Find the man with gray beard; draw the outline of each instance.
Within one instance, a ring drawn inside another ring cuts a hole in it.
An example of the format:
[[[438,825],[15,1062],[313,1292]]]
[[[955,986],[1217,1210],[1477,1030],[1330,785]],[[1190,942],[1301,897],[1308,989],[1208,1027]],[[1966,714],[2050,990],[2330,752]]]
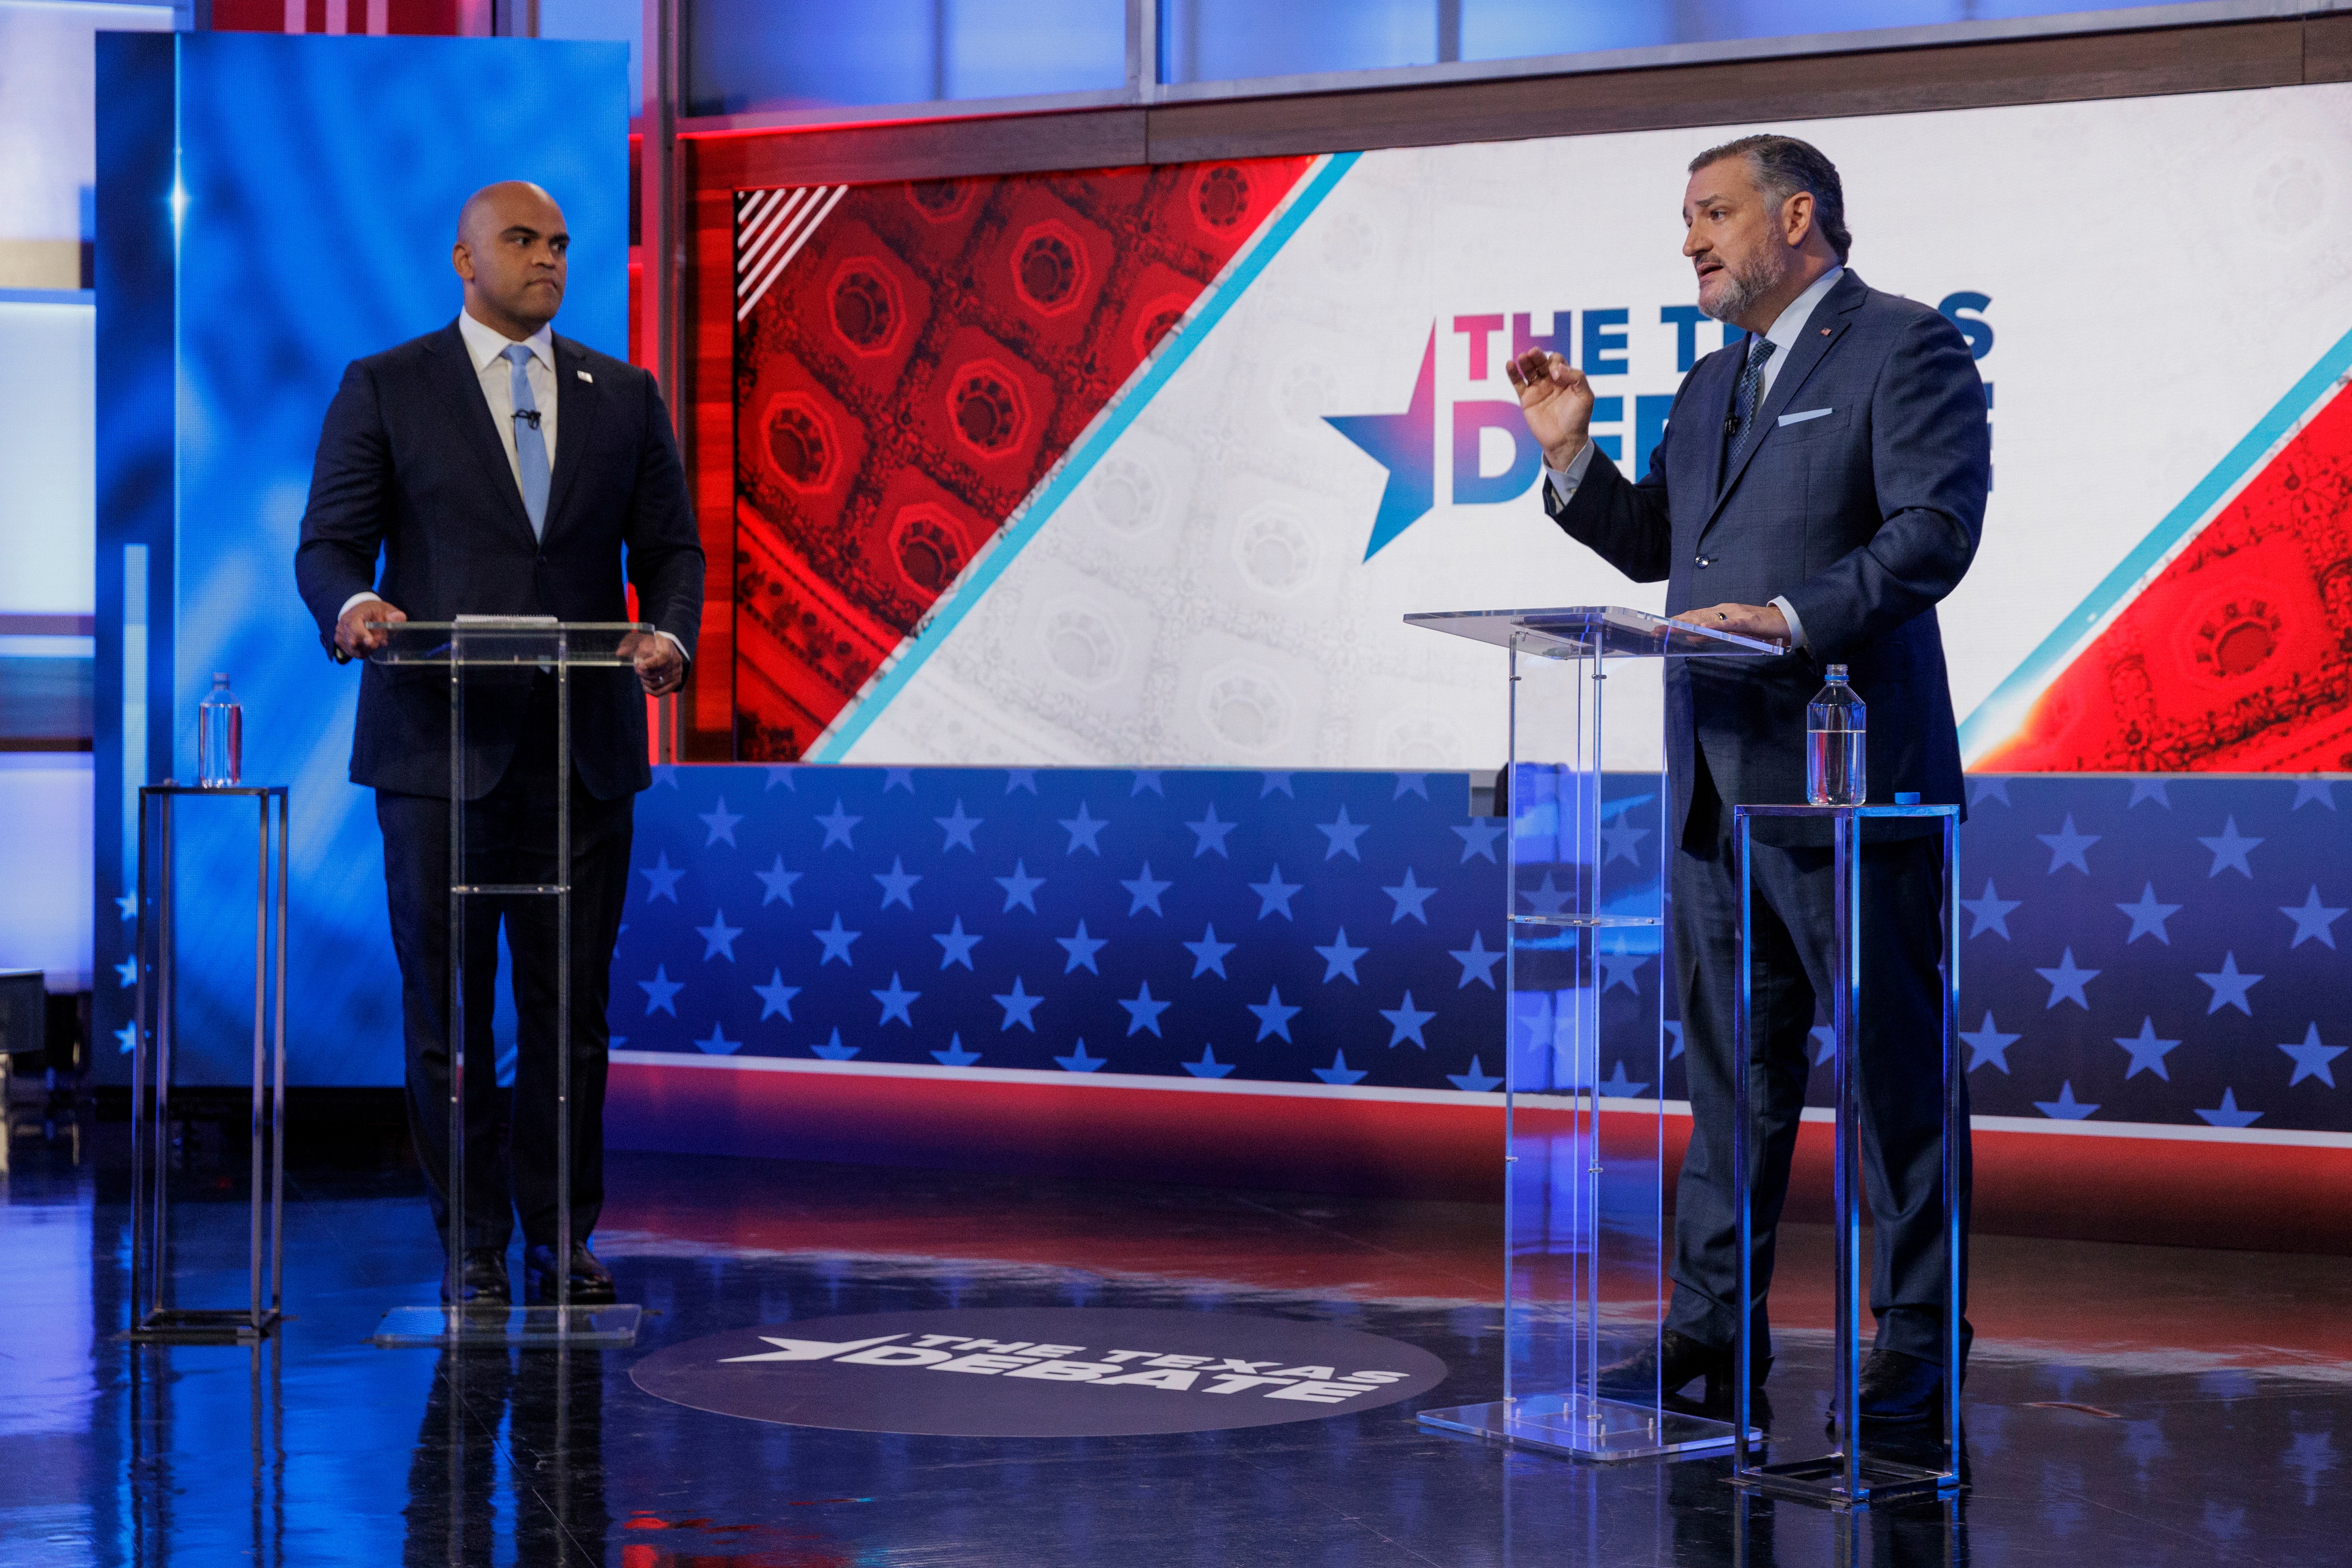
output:
[[[1728,1398],[1737,1318],[1738,1258],[1732,1160],[1738,888],[1730,806],[1804,802],[1806,705],[1837,663],[1868,706],[1867,800],[1959,803],[1963,779],[1936,608],[1958,582],[1979,546],[1990,472],[1985,392],[1962,334],[1932,308],[1867,287],[1845,265],[1851,246],[1838,172],[1820,151],[1794,138],[1762,134],[1708,149],[1691,162],[1682,214],[1702,310],[1748,334],[1691,369],[1643,479],[1632,481],[1588,437],[1595,396],[1584,374],[1559,355],[1532,350],[1509,367],[1528,427],[1546,453],[1545,507],[1559,527],[1635,581],[1666,580],[1669,615],[1785,645],[1781,658],[1667,662],[1666,750],[1672,809],[1671,926],[1694,1126],[1677,1187],[1673,1303],[1658,1343],[1601,1375],[1601,1392],[1633,1398],[1704,1380],[1710,1406]],[[1919,820],[1874,823],[1861,853],[1864,910],[1857,1061],[1864,1174],[1875,1228],[1872,1296],[1878,1336],[1862,1378],[1862,1415],[1885,1423],[1925,1420],[1940,1408],[1947,1271],[1943,1230],[1939,828]],[[1754,825],[1754,1033],[1750,1042],[1756,1378],[1769,1369],[1770,1340],[1763,1303],[1807,1080],[1816,1000],[1832,997],[1834,885],[1827,821],[1763,818]],[[1969,1167],[1964,1143],[1956,1160],[1964,1215]]]

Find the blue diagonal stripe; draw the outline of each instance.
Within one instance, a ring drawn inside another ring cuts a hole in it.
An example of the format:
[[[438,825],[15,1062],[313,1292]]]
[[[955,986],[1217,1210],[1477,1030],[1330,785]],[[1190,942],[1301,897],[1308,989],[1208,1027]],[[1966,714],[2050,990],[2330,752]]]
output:
[[[947,601],[909,637],[896,660],[836,727],[810,752],[809,761],[839,762],[1042,528],[1319,205],[1362,154],[1349,152],[1330,156],[1202,307],[1089,435],[1064,460]]]

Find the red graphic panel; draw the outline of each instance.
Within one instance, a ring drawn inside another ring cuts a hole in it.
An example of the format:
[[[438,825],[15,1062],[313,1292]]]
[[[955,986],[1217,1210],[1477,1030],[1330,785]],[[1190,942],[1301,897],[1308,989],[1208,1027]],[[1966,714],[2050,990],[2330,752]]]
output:
[[[751,302],[736,332],[736,754],[746,760],[795,760],[838,716],[1307,171],[1311,159],[1292,158],[863,186],[842,191],[739,195],[738,294]]]
[[[2352,391],[2339,391],[2263,470],[2045,691],[2016,737],[1974,766],[1985,771],[2333,771],[2352,769]]]

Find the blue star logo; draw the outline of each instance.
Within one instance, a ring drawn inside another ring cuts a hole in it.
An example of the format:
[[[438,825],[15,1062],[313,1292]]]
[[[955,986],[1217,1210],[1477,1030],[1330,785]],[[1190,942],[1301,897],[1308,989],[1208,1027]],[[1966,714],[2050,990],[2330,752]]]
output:
[[[1294,771],[1267,771],[1261,774],[1262,782],[1259,799],[1263,800],[1277,792],[1292,799],[1296,799],[1293,784]]]
[[[1085,922],[1082,917],[1077,923],[1074,936],[1054,938],[1065,949],[1067,956],[1065,975],[1082,967],[1099,976],[1095,956],[1107,943],[1105,939],[1089,937]]]
[[[825,835],[820,849],[828,848],[837,843],[854,851],[853,829],[863,821],[863,817],[846,814],[842,800],[838,796],[831,814],[816,816],[814,820],[825,829]]]
[[[1010,1030],[1017,1025],[1034,1034],[1036,1030],[1033,1014],[1043,999],[1042,994],[1025,992],[1022,978],[1017,975],[1010,993],[997,994],[992,998],[1003,1009],[1003,1019],[1000,1026],[1001,1032]]]
[[[1500,1077],[1484,1073],[1478,1057],[1474,1054],[1467,1072],[1460,1075],[1447,1074],[1448,1081],[1460,1090],[1470,1092],[1484,1092],[1492,1091],[1503,1082]]]
[[[2070,1080],[2063,1082],[2061,1094],[2055,1102],[2035,1102],[2036,1108],[2051,1118],[2063,1120],[2085,1120],[2099,1109],[2099,1104],[2081,1103],[2075,1100]]]
[[[676,884],[685,874],[683,868],[673,868],[668,865],[666,852],[657,856],[656,866],[638,869],[638,874],[646,876],[649,881],[648,902],[666,898],[674,904],[677,902],[675,891]]]
[[[829,1031],[829,1037],[826,1043],[811,1047],[812,1053],[818,1058],[830,1061],[845,1061],[854,1058],[858,1054],[861,1048],[843,1045],[838,1029],[835,1028]]]
[[[2038,968],[2034,971],[2051,985],[2051,993],[2045,1008],[2054,1008],[2063,1000],[2070,1000],[2088,1010],[2088,1004],[2084,990],[2087,982],[2098,975],[2101,970],[2078,968],[2073,957],[2070,946],[2063,950],[2061,965],[2055,968]]]
[[[1230,858],[1224,841],[1237,823],[1219,820],[1212,800],[1202,820],[1183,824],[1196,834],[1195,858],[1213,850],[1222,857]]]
[[[1267,881],[1247,884],[1250,890],[1260,896],[1261,905],[1257,917],[1262,920],[1270,915],[1278,912],[1286,919],[1295,919],[1290,905],[1291,898],[1304,884],[1285,883],[1277,864],[1271,869]]]
[[[934,934],[932,939],[942,946],[943,955],[940,967],[943,970],[951,966],[960,965],[971,972],[973,968],[971,952],[984,937],[981,935],[965,933],[959,915],[952,921],[950,932]]]
[[[1973,922],[1969,935],[1972,938],[1989,929],[2006,939],[2011,939],[2005,920],[2010,912],[2021,906],[2021,901],[2000,900],[1992,880],[1988,879],[1983,896],[1976,900],[1958,900],[1960,906],[1969,912]]]
[[[1277,987],[1271,987],[1266,1002],[1260,1004],[1246,1004],[1247,1009],[1259,1019],[1259,1029],[1253,1040],[1262,1040],[1271,1035],[1290,1042],[1289,1020],[1303,1009],[1297,1006],[1286,1006],[1281,1002]]]
[[[837,959],[846,967],[855,967],[849,947],[863,933],[844,929],[840,915],[836,911],[828,928],[811,931],[811,935],[824,946],[819,962],[820,967]]]
[[[2169,916],[2180,909],[2182,905],[2160,904],[2157,901],[2151,882],[2145,884],[2142,898],[2136,904],[2116,903],[2116,907],[2131,919],[2131,930],[2126,940],[2126,946],[2145,935],[2153,935],[2160,943],[2169,946],[2169,938],[2164,924]]]
[[[1648,834],[1650,830],[1626,826],[1621,819],[1616,826],[1604,826],[1598,831],[1604,848],[1602,865],[1621,858],[1637,865],[1641,863],[1640,843]]]
[[[906,873],[900,857],[894,856],[891,870],[886,873],[870,873],[884,892],[879,907],[886,909],[895,903],[900,904],[911,911],[913,907],[910,896],[912,887],[923,880],[921,874]]]
[[[911,1004],[921,993],[904,988],[898,972],[893,971],[887,989],[872,990],[868,993],[880,1004],[882,1009],[877,1027],[884,1026],[895,1019],[912,1029]]]
[[[1015,868],[1010,876],[991,879],[1005,891],[1005,901],[1001,913],[1009,913],[1017,905],[1036,913],[1034,896],[1036,889],[1041,886],[1045,879],[1029,876],[1025,872],[1025,862],[1017,859]]]
[[[1595,1085],[1596,1090],[1604,1097],[1623,1100],[1639,1098],[1648,1086],[1646,1082],[1630,1081],[1624,1061],[1621,1060],[1613,1063],[1611,1075]]]
[[[793,998],[799,994],[801,988],[782,984],[780,967],[772,967],[771,981],[766,984],[754,986],[753,989],[762,999],[761,1022],[771,1017],[780,1016],[789,1022],[793,1020],[790,1004]]]
[[[1161,1036],[1160,1015],[1171,1005],[1171,1001],[1153,999],[1147,981],[1140,984],[1137,998],[1118,999],[1118,1005],[1129,1013],[1130,1021],[1127,1033],[1130,1036],[1146,1030],[1156,1037]]]
[[[1970,1053],[1966,1071],[1971,1071],[1989,1061],[2006,1076],[2011,1071],[2006,1060],[2006,1050],[2022,1036],[1999,1031],[1989,1009],[1978,1031],[1960,1031],[1958,1038],[1969,1046]]]
[[[706,941],[705,961],[721,955],[733,963],[732,943],[742,928],[729,926],[724,920],[723,910],[715,910],[713,922],[710,925],[695,929]]]
[[[2295,923],[2296,931],[2289,947],[2299,947],[2306,939],[2316,939],[2332,950],[2335,946],[2331,929],[2334,922],[2347,912],[2344,908],[2322,906],[2315,884],[2312,884],[2304,906],[2280,906],[2281,912]]]
[[[766,778],[762,793],[781,784],[787,788],[788,791],[797,793],[795,776],[796,765],[785,764],[770,766],[765,768]]]
[[[1365,1070],[1350,1070],[1346,1062],[1343,1051],[1336,1051],[1331,1066],[1311,1070],[1316,1077],[1328,1084],[1342,1086],[1354,1084],[1369,1075]]]
[[[1467,863],[1474,856],[1496,864],[1494,845],[1505,831],[1505,825],[1499,821],[1490,821],[1452,825],[1452,831],[1462,838],[1464,844],[1461,863]]]
[[[1417,884],[1412,870],[1408,866],[1402,884],[1383,887],[1381,891],[1396,902],[1391,925],[1410,916],[1426,926],[1428,922],[1423,907],[1431,895],[1436,891],[1435,885]]]
[[[2068,812],[2058,833],[2034,835],[2050,849],[2052,857],[2047,874],[2053,874],[2063,866],[2072,865],[2088,876],[2089,871],[2084,854],[2088,847],[2100,841],[2103,835],[2082,834],[2076,829],[2072,815]]]
[[[1425,800],[1429,800],[1426,772],[1400,772],[1395,775],[1395,783],[1391,800],[1400,800],[1409,793],[1416,795]]]
[[[1164,915],[1160,900],[1162,894],[1172,886],[1172,882],[1153,878],[1148,860],[1142,865],[1137,878],[1121,880],[1119,883],[1132,897],[1128,915],[1131,916],[1147,908],[1156,915]]]
[[[1162,785],[1162,770],[1153,769],[1142,769],[1134,771],[1129,798],[1137,797],[1148,790],[1164,799],[1165,793]]]
[[[1361,863],[1361,856],[1357,847],[1359,839],[1369,830],[1369,825],[1351,822],[1344,802],[1339,809],[1337,820],[1331,823],[1317,824],[1318,830],[1326,835],[1328,841],[1326,862],[1343,853]]]
[[[2250,852],[2265,841],[2262,838],[2241,836],[2232,815],[2226,818],[2222,834],[2217,837],[2200,837],[2198,841],[2210,852],[2213,857],[2208,878],[2217,876],[2223,869],[2233,869],[2251,881],[2252,874],[2248,858]]]
[[[1215,1059],[1212,1046],[1204,1044],[1202,1057],[1197,1061],[1181,1063],[1188,1072],[1197,1078],[1222,1079],[1234,1071],[1234,1064],[1220,1062]]]
[[[1436,437],[1434,350],[1435,329],[1433,324],[1406,410],[1397,414],[1325,415],[1326,422],[1387,469],[1387,478],[1363,558],[1367,561],[1434,506],[1434,459]]]
[[[1979,805],[1988,800],[1997,800],[2005,806],[2011,804],[2008,794],[2008,779],[2002,777],[1984,776],[1971,779],[1969,803],[1972,806]]]
[[[717,801],[713,813],[697,814],[709,831],[705,848],[714,845],[723,840],[730,847],[735,847],[734,827],[743,820],[742,815],[729,813],[722,795]]]
[[[903,788],[910,796],[914,794],[913,768],[905,767],[886,768],[883,793],[887,794],[893,789]]]
[[[952,1068],[969,1066],[981,1060],[981,1053],[964,1050],[961,1046],[960,1033],[951,1034],[950,1045],[946,1050],[934,1050],[930,1053],[934,1060],[941,1065]]]
[[[729,1040],[724,1036],[719,1024],[714,1022],[711,1036],[707,1039],[694,1041],[699,1050],[707,1053],[719,1055],[731,1055],[740,1048],[741,1041]]]
[[[765,889],[761,907],[780,899],[789,906],[793,905],[792,887],[803,874],[787,870],[780,853],[771,870],[754,873]]]
[[[967,850],[977,853],[972,832],[985,820],[966,816],[961,800],[957,799],[950,816],[933,819],[946,834],[941,852],[945,853],[960,844]]]
[[[2209,1016],[2225,1006],[2234,1007],[2243,1014],[2251,1016],[2248,993],[2252,986],[2263,978],[2263,975],[2242,973],[2237,968],[2233,952],[2228,952],[2220,972],[2199,972],[2197,977],[2211,988],[2212,995],[2208,1008]]]
[[[1462,973],[1457,988],[1467,988],[1474,979],[1491,989],[1495,988],[1493,967],[1507,956],[1506,948],[1487,949],[1483,946],[1483,934],[1474,930],[1472,941],[1467,949],[1450,951],[1449,956],[1462,966]]]
[[[2332,1090],[2336,1086],[2330,1064],[2335,1058],[2342,1054],[2347,1048],[2325,1046],[2321,1040],[2315,1022],[2308,1024],[2305,1037],[2300,1044],[2282,1044],[2277,1048],[2288,1055],[2294,1064],[2294,1070],[2289,1084],[2290,1088],[2308,1078],[2316,1078]]]
[[[1595,955],[1606,976],[1600,989],[1602,994],[1620,986],[1640,995],[1639,973],[1649,956],[1637,953],[1604,952]]]
[[[1055,1061],[1066,1071],[1075,1072],[1090,1072],[1097,1070],[1108,1061],[1107,1057],[1089,1056],[1084,1040],[1080,1039],[1075,1041],[1071,1055],[1055,1057]]]
[[[2317,802],[2332,812],[2336,809],[2332,797],[2331,780],[2315,778],[2304,778],[2297,780],[2297,791],[2291,807],[2291,810],[2299,810],[2305,804]]]
[[[2165,1064],[2165,1057],[2181,1043],[2176,1040],[2162,1040],[2155,1036],[2151,1019],[2144,1016],[2142,1028],[2137,1037],[2115,1037],[2115,1043],[2128,1051],[2131,1061],[2126,1073],[2126,1082],[2143,1071],[2152,1071],[2158,1078],[2168,1082],[2168,1071]]]
[[[1426,1051],[1427,1043],[1423,1034],[1423,1026],[1435,1016],[1433,1011],[1415,1009],[1411,992],[1408,988],[1398,1009],[1379,1009],[1380,1015],[1391,1025],[1392,1032],[1388,1045],[1391,1049],[1409,1040],[1418,1047]]]
[[[674,1018],[677,1017],[674,1004],[675,996],[684,988],[682,983],[668,981],[666,973],[666,966],[658,966],[653,980],[636,982],[647,994],[646,1015],[649,1017],[657,1010],[667,1013]]]
[[[120,988],[135,988],[138,979],[138,963],[134,956],[112,966],[118,975]]]
[[[1091,818],[1086,802],[1082,800],[1076,818],[1059,820],[1059,824],[1069,832],[1070,841],[1066,853],[1074,854],[1082,846],[1099,856],[1098,833],[1109,820]]]
[[[2249,1126],[2263,1115],[2261,1112],[2242,1110],[2235,1102],[2233,1090],[2226,1086],[2220,1106],[2213,1108],[2197,1108],[2197,1114],[2210,1125],[2234,1129]]]
[[[1017,791],[1025,791],[1034,797],[1037,794],[1036,779],[1036,768],[1025,769],[1008,769],[1005,792],[1008,796]]]
[[[1343,925],[1338,931],[1331,945],[1316,946],[1313,950],[1326,961],[1327,968],[1322,979],[1326,983],[1343,975],[1352,983],[1361,984],[1356,969],[1357,960],[1369,952],[1369,947],[1349,945]],[[1474,946],[1476,939],[1474,933]]]
[[[2158,779],[2135,779],[2126,810],[2135,808],[2145,800],[2154,800],[2169,811],[2170,807],[2165,780]]]
[[[1221,978],[1228,977],[1223,963],[1225,956],[1235,950],[1236,944],[1221,942],[1215,936],[1213,923],[1205,925],[1203,936],[1197,942],[1181,943],[1195,957],[1195,967],[1190,977],[1196,978],[1205,973],[1213,973]]]

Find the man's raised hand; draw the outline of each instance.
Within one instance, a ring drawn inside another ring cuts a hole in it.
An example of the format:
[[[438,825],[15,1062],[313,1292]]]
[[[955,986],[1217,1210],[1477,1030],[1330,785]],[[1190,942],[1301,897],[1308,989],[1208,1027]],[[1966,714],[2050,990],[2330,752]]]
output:
[[[1559,354],[1533,349],[1506,364],[1507,375],[1518,392],[1523,415],[1533,436],[1543,448],[1548,465],[1561,470],[1585,447],[1595,396],[1586,376]]]

